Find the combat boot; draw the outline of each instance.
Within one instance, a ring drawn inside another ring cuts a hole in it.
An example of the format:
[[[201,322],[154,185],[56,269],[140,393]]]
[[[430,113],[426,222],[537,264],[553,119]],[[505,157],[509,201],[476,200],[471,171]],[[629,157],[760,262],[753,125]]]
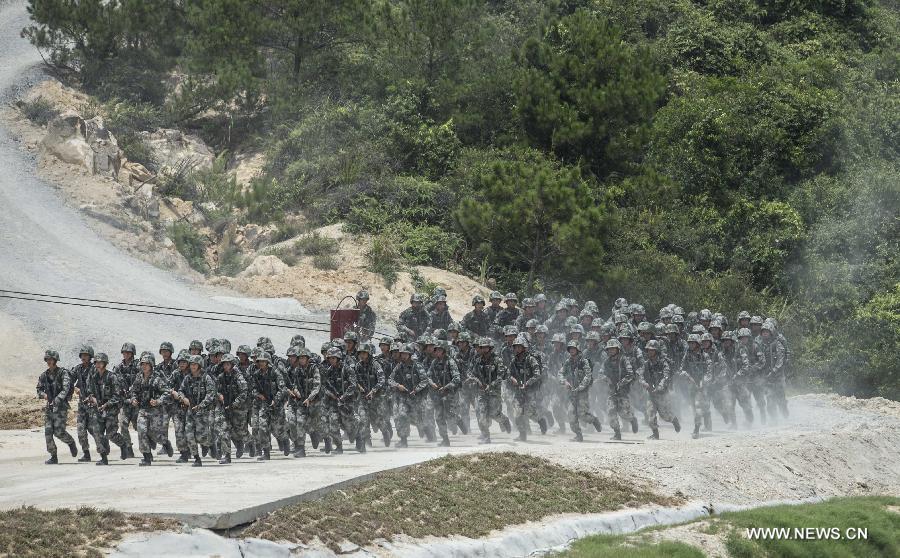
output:
[[[618,429],[614,429],[614,433],[612,437],[611,436],[611,440],[621,440],[621,431]]]
[[[402,436],[401,436],[399,441],[396,446],[398,448],[407,448],[408,446],[407,438]]]
[[[678,418],[674,416],[672,423],[676,433],[680,432],[681,428],[680,422]]]
[[[252,442],[248,442],[248,455],[251,457],[256,457],[256,447],[255,442],[251,441]]]
[[[637,418],[633,417],[632,417],[630,421],[633,434],[638,432],[638,422]]]
[[[139,462],[139,466],[150,466],[152,463],[152,453],[148,452],[146,452],[141,455],[143,455],[143,459]]]
[[[270,460],[270,449],[268,448],[262,448],[260,455],[257,458],[258,461],[266,461]]]
[[[186,463],[190,460],[191,454],[190,456],[190,452],[181,452],[179,458],[174,462],[179,463]]]
[[[337,455],[339,455],[343,454],[343,443],[341,438],[338,438],[334,440],[334,446],[333,453]]]
[[[172,457],[174,453],[174,450],[169,440],[167,440],[163,442],[162,447],[165,451],[165,452],[168,457]]]
[[[507,433],[511,433],[512,426],[511,422],[508,417],[504,416],[503,415],[501,424],[501,429]]]
[[[447,435],[443,435],[440,443],[438,443],[438,447],[449,447],[450,445],[450,441],[448,436]]]
[[[101,466],[108,466],[109,464],[107,456],[107,454],[101,454],[101,458],[100,459],[96,464],[96,465]]]
[[[282,450],[284,455],[286,456],[290,455],[291,450],[291,446],[289,438],[282,441]]]
[[[124,445],[120,447],[121,455],[121,460],[125,461],[128,457],[127,449]]]
[[[700,430],[700,425],[696,423],[692,434],[692,438],[697,440],[700,436],[699,432]]]
[[[703,415],[703,421],[704,431],[711,431],[712,427],[711,414],[708,413]]]
[[[201,450],[202,457],[207,457],[209,453],[209,449],[211,449],[207,446],[201,446],[202,452]]]
[[[538,422],[541,432],[542,435],[546,434],[548,429],[548,425],[546,419],[542,417],[538,421]]]
[[[78,459],[78,462],[90,462],[91,460],[91,456],[90,451],[86,449],[82,457]]]
[[[357,437],[357,451],[360,453],[366,453],[367,449],[366,446],[366,442],[364,438],[361,435]]]
[[[237,459],[241,458],[244,452],[244,445],[242,441],[235,441],[235,447],[236,451],[235,458]]]
[[[126,458],[135,458],[135,455],[133,450],[133,446],[129,445],[126,449],[127,449],[127,453]]]
[[[515,439],[518,441],[523,441],[521,442],[527,441],[527,434],[525,430],[524,429],[519,431],[519,436]]]
[[[202,467],[202,461],[200,456],[199,455],[194,458],[194,462],[192,463],[192,467]]]
[[[310,432],[310,439],[313,449],[318,449],[319,444],[320,440],[319,435],[317,432]]]
[[[648,439],[658,440],[659,438],[659,432],[657,428],[651,428],[652,432],[650,436],[648,436]]]
[[[602,424],[600,420],[600,419],[595,417],[592,423],[592,424],[597,432],[601,432],[602,430]]]
[[[384,444],[385,447],[389,447],[391,442],[391,437],[390,433],[386,431],[382,431],[382,435]]]
[[[296,458],[301,458],[306,457],[305,447],[302,445],[298,445],[300,446],[297,446],[295,451],[293,455]]]
[[[230,452],[225,452],[227,453],[224,453],[219,461],[219,464],[222,465],[227,464],[231,464],[231,457]]]
[[[76,457],[78,454],[76,443],[74,441],[68,445],[72,457]]]
[[[325,437],[324,442],[324,446],[323,450],[326,454],[330,454],[331,453],[333,448],[332,441],[330,437]]]
[[[490,444],[491,440],[489,435],[482,435],[479,440],[479,444]]]
[[[584,441],[582,431],[577,431],[579,432],[575,432],[575,436],[571,440],[571,441],[576,442],[582,442]]]
[[[57,454],[53,453],[54,454],[50,454],[50,458],[44,462],[46,463],[44,464],[50,465],[54,464],[58,464],[58,461]]]

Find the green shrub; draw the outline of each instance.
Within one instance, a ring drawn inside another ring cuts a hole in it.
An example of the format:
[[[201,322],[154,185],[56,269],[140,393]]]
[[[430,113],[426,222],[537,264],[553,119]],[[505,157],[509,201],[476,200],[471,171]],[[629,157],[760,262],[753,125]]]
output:
[[[319,254],[314,256],[312,260],[313,266],[321,270],[334,270],[338,268],[338,264],[337,260],[333,254],[328,253],[326,254]]]
[[[432,296],[435,290],[439,285],[424,278],[418,270],[413,267],[410,271],[412,283],[416,292],[421,293],[428,297]]]
[[[331,255],[338,249],[339,245],[338,240],[320,235],[317,231],[298,239],[294,246],[296,253],[308,256],[317,256],[322,257]],[[324,270],[329,268],[320,268]]]
[[[301,229],[296,224],[282,222],[277,224],[276,230],[271,237],[271,243],[277,243],[285,241],[295,237],[301,233]]]
[[[245,269],[246,263],[242,253],[237,247],[229,246],[220,256],[217,270],[217,274],[233,277]]]
[[[384,280],[387,288],[391,289],[397,279],[398,271],[402,265],[402,261],[395,237],[388,234],[381,234],[373,237],[371,246],[366,254],[368,262],[373,272],[381,276]]]
[[[459,235],[436,226],[416,225],[403,221],[392,223],[386,230],[397,240],[399,250],[404,259],[414,265],[427,265],[441,267],[447,267],[463,244]]]
[[[51,102],[39,96],[35,101],[27,102],[21,101],[16,104],[26,118],[37,125],[42,126],[47,124],[54,118],[60,114],[53,106]]]
[[[205,253],[206,243],[203,237],[189,224],[182,222],[177,222],[169,227],[168,234],[174,243],[178,252],[184,256],[191,268],[197,271],[205,274],[210,270],[205,260]]]
[[[171,167],[167,168],[164,172],[159,173],[157,179],[157,192],[163,196],[178,197],[186,200],[197,201],[201,198],[197,183],[193,174],[193,167],[189,161],[184,160]],[[145,143],[141,141],[140,145],[149,150]]]

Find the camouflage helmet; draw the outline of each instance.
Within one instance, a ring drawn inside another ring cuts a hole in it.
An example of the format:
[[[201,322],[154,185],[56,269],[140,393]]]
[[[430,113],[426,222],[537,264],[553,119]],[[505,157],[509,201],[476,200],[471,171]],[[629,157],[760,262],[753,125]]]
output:
[[[370,355],[375,353],[375,349],[373,345],[369,342],[365,342],[360,344],[356,351],[358,353],[362,352],[366,352],[370,354]]]
[[[602,327],[600,331],[601,335],[606,335],[613,336],[616,332],[616,327],[613,323],[605,322]]]
[[[331,347],[327,352],[325,356],[327,358],[335,357],[339,359],[343,359],[344,355],[340,349],[336,347]]]
[[[760,316],[756,316],[756,315],[751,317],[749,324],[752,325],[762,325],[763,321],[762,317]]]
[[[576,308],[578,307],[578,303],[576,299],[574,298],[567,298],[566,300],[567,306],[569,309]]]
[[[583,335],[585,334],[584,329],[582,325],[576,323],[570,327],[568,333],[570,334],[577,333]]]
[[[673,323],[672,323],[665,325],[665,333],[668,334],[674,333],[677,334],[679,333],[679,329],[677,325]]]
[[[470,333],[467,331],[462,331],[457,338],[457,341],[461,343],[462,342],[471,342],[472,337]]]
[[[538,326],[538,321],[535,319],[530,319],[526,321],[525,327],[526,329],[535,328]]]
[[[394,342],[390,344],[389,352],[392,352],[391,353],[400,351],[403,346],[403,344],[399,342]]]
[[[79,357],[83,354],[87,354],[91,357],[93,358],[94,356],[94,352],[93,348],[89,345],[82,345],[79,349]]]
[[[575,348],[578,352],[582,352],[580,346],[578,342],[574,340],[572,340],[567,343],[567,350],[573,348]]]
[[[629,327],[621,327],[618,331],[616,337],[620,339],[624,338],[633,340],[633,335]]]
[[[209,338],[205,341],[204,346],[206,351],[210,351],[215,343],[217,343],[217,339],[213,338]]]
[[[508,292],[504,297],[503,300],[506,301],[514,301],[518,302],[518,298],[516,293],[512,292]]]
[[[707,332],[706,328],[700,324],[696,324],[691,328],[691,333],[698,334],[702,334]]]
[[[589,300],[585,302],[584,309],[587,310],[593,314],[595,314],[599,313],[599,309],[595,301],[591,300]]]
[[[435,293],[432,298],[432,300],[435,304],[439,302],[443,302],[445,303],[447,302],[447,298],[446,294],[438,294],[436,290]]]
[[[261,347],[267,344],[271,344],[272,342],[271,338],[264,336],[262,336],[258,338],[257,343],[257,347]]]
[[[338,338],[333,340],[332,341],[330,346],[335,347],[343,351],[347,350],[346,349],[346,343],[342,338]]]
[[[423,301],[423,296],[419,293],[412,293],[409,300],[410,304],[415,303],[422,303]]]
[[[170,353],[174,353],[174,347],[172,343],[167,341],[165,341],[160,344],[159,351],[160,353],[165,350],[169,351]]]
[[[445,340],[436,340],[434,344],[434,349],[436,350],[440,349],[441,350],[445,353],[449,353],[449,343]]]
[[[699,344],[701,339],[699,334],[695,334],[693,333],[688,335],[687,340],[688,343],[695,343]]]
[[[190,355],[187,350],[183,349],[179,352],[179,353],[176,360],[178,362],[189,362],[190,356]]]
[[[640,304],[634,304],[632,307],[632,314],[645,315],[646,313],[644,306]]]
[[[592,320],[591,327],[594,328],[602,328],[605,322],[602,318],[595,318]]]
[[[679,306],[675,306],[672,310],[673,316],[684,316],[684,312],[683,308]]]
[[[132,355],[136,354],[136,348],[134,344],[129,342],[127,342],[123,344],[120,352],[123,353],[128,352],[132,353]]]
[[[500,292],[496,291],[492,291],[489,296],[489,299],[493,301],[494,300],[503,300],[503,297]]]
[[[673,315],[672,311],[667,308],[662,308],[659,313],[659,317],[661,320],[664,319],[670,319],[674,316]]]
[[[155,366],[155,358],[150,354],[142,354],[140,360],[139,359],[139,364],[148,364],[152,366]]]
[[[521,334],[518,334],[512,343],[512,346],[516,346],[518,345],[523,347],[528,348],[529,344],[529,343],[525,336]]]
[[[351,341],[358,342],[359,338],[358,334],[354,331],[346,331],[343,337],[344,342],[345,341]]]
[[[761,330],[767,330],[773,333],[776,332],[777,329],[774,323],[771,319],[768,319],[763,322]]]
[[[714,342],[714,340],[713,336],[709,333],[705,333],[700,336],[700,341],[705,341]]]
[[[297,357],[299,356],[300,346],[290,346],[286,352],[286,356],[289,357]]]
[[[434,288],[433,292],[433,296],[446,296],[447,294],[446,289],[442,287],[438,286]]]
[[[559,301],[555,306],[555,312],[563,311],[567,311],[567,307],[564,301]]]
[[[675,314],[672,319],[672,323],[675,324],[681,324],[685,323],[684,315],[680,314]]]
[[[621,312],[617,312],[614,316],[613,321],[616,325],[617,324],[623,323],[627,321],[627,318],[625,314]]]
[[[236,352],[236,356],[242,353],[247,355],[249,356],[250,355],[252,350],[251,349],[249,345],[241,345],[237,348]]]
[[[712,319],[712,312],[708,309],[702,309],[699,313],[697,317],[698,320],[702,320],[706,321]]]
[[[382,337],[380,341],[379,342],[379,346],[387,344],[386,345],[390,346],[394,341],[392,338],[388,337]]]
[[[369,294],[367,290],[361,290],[357,293],[356,298],[358,300],[367,300],[370,298]]]
[[[94,358],[95,362],[102,362],[108,364],[109,362],[109,358],[106,353],[100,352],[96,354]]]
[[[698,314],[696,311],[692,311],[687,314],[687,319],[689,322],[693,322],[697,320]]]
[[[737,331],[725,331],[722,336],[722,342],[729,341],[736,343],[739,341]]]
[[[272,359],[271,355],[267,352],[266,351],[262,351],[256,355],[255,361],[258,362],[264,361],[270,364],[272,363]]]
[[[486,304],[486,302],[483,296],[479,294],[477,294],[473,296],[471,305],[474,306],[480,303],[481,304]]]
[[[220,338],[222,339],[218,339],[218,343],[223,350],[224,353],[230,353],[231,351],[232,346],[230,340],[229,340],[225,338]]]
[[[192,340],[189,345],[189,350],[203,350],[203,344],[201,341],[197,340]]]
[[[305,337],[301,334],[297,334],[292,337],[289,346],[306,346],[306,341]]]
[[[503,327],[503,335],[506,336],[515,336],[519,334],[518,328],[514,325],[508,325]]]
[[[619,297],[615,302],[615,307],[619,309],[620,309],[624,308],[628,306],[628,303],[626,299],[622,297]]]
[[[659,351],[660,347],[660,343],[656,340],[654,339],[649,341],[648,341],[645,347],[645,350],[652,350]]]
[[[638,324],[637,329],[639,333],[643,333],[645,332],[649,333],[653,331],[653,325],[646,321],[643,321]]]
[[[237,360],[235,356],[229,353],[226,353],[221,357],[220,362],[223,363],[229,363],[234,364],[238,361]]]
[[[399,350],[400,353],[406,353],[411,355],[415,353],[415,349],[414,349],[412,344],[410,343],[406,343],[408,344],[403,344]]]
[[[592,331],[587,332],[585,339],[587,341],[593,341],[600,342],[601,338],[600,333],[592,330]]]
[[[461,329],[457,322],[453,321],[447,326],[447,331],[448,333],[454,331],[459,332],[462,330]]]
[[[262,351],[264,349],[262,349],[258,347],[252,349],[249,355],[250,360],[255,362],[256,358],[266,351]]]
[[[715,319],[711,321],[708,329],[711,330],[714,328],[723,329],[723,326],[720,320]]]
[[[657,336],[664,335],[666,332],[666,324],[660,322],[654,325],[654,331]],[[674,324],[669,324],[672,325]]]
[[[738,317],[737,315],[738,320],[745,319],[750,319],[751,317],[750,313],[745,310],[743,310],[739,312]]]
[[[213,355],[218,354],[222,354],[226,353],[224,347],[220,344],[218,340],[214,340],[209,349],[209,354]]]
[[[546,325],[542,324],[541,324],[537,326],[535,330],[535,334],[542,334],[546,335],[549,334],[549,329]]]
[[[582,309],[579,313],[579,317],[578,315],[579,320],[581,320],[589,317],[593,319],[593,315],[590,311],[586,309]]]
[[[568,316],[565,320],[565,324],[566,328],[568,328],[578,324],[578,320],[576,317],[572,316]]]
[[[547,302],[547,298],[545,294],[543,293],[539,293],[534,296],[534,301],[536,305],[539,303],[543,302]]]
[[[59,360],[59,354],[57,351],[48,349],[49,350],[45,350],[44,361],[51,359],[55,360],[57,363]]]
[[[565,335],[561,333],[557,333],[556,335],[555,333],[551,339],[552,344],[553,343],[561,343],[565,344],[566,342]]]
[[[189,364],[196,364],[202,367],[203,365],[203,360],[201,356],[199,355],[190,355],[188,359]]]
[[[745,337],[752,337],[752,333],[749,328],[740,328],[737,332],[737,334],[738,338]]]
[[[491,338],[486,336],[480,338],[476,344],[480,347],[485,347],[494,348],[495,344],[494,340]]]
[[[615,338],[611,338],[606,342],[605,349],[615,348],[621,350],[622,346],[620,342],[616,339]]]
[[[536,305],[535,301],[531,298],[529,297],[522,300],[523,307],[535,307]]]
[[[312,352],[305,346],[299,346],[298,349],[297,354],[298,358],[306,357],[307,358],[312,358]]]

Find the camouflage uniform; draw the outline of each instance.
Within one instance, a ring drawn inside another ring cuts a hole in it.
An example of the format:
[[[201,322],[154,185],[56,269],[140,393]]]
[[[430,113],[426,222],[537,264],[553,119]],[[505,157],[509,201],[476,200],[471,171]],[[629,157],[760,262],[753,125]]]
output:
[[[688,339],[689,349],[685,355],[680,368],[680,374],[689,381],[689,393],[694,415],[694,427],[693,438],[699,437],[699,429],[703,423],[711,424],[709,401],[708,402],[705,385],[712,377],[712,364],[709,355],[699,350],[699,335],[691,334]],[[697,343],[697,351],[690,347],[690,343]]]
[[[257,366],[254,376],[253,388],[254,397],[259,401],[256,408],[257,420],[257,432],[256,446],[259,454],[258,459],[267,460],[270,456],[273,427],[278,420],[279,415],[283,417],[283,410],[279,408],[279,394],[285,388],[282,374],[271,365],[272,358],[265,352],[256,357]],[[265,369],[258,365],[262,362],[268,363]]]
[[[513,306],[509,306],[504,308],[498,312],[494,320],[494,329],[497,335],[504,331],[505,326],[511,325],[515,325],[517,320],[521,314],[521,310],[517,307]],[[518,302],[515,293],[508,293],[505,298],[505,302],[513,301]]]
[[[511,432],[511,424],[509,420],[502,412],[501,387],[508,377],[507,369],[497,355],[493,351],[494,342],[490,338],[484,337],[479,342],[479,346],[492,349],[477,356],[469,369],[467,382],[474,385],[477,390],[476,409],[476,416],[481,434],[481,441],[489,444],[490,438],[489,428],[492,420],[497,420],[503,430]]]
[[[460,344],[464,342],[468,345],[464,353],[461,349],[457,349],[452,357],[456,361],[457,367],[460,372],[462,383],[458,391],[459,400],[458,409],[461,429],[464,435],[470,433],[470,420],[471,410],[475,405],[478,390],[476,386],[472,383],[465,381],[468,376],[468,372],[473,363],[478,357],[475,350],[471,345],[471,337],[468,332],[460,333]]]
[[[327,354],[327,361],[333,357],[337,359],[333,364],[329,363],[324,370],[322,376],[322,387],[325,396],[323,414],[326,418],[327,432],[335,446],[335,453],[343,453],[341,432],[342,428],[349,440],[355,442],[357,450],[361,452],[365,451],[365,445],[359,433],[359,427],[357,414],[357,399],[359,392],[355,372],[354,365],[343,362],[340,350],[332,347]]]
[[[88,379],[86,385],[86,391],[82,392],[86,398],[92,398],[89,416],[89,430],[94,438],[98,453],[101,455],[101,463],[106,463],[105,457],[110,453],[109,441],[110,440],[123,450],[123,459],[125,458],[124,447],[124,440],[118,430],[118,417],[122,401],[122,388],[115,373],[107,369],[102,375],[95,367]],[[105,354],[100,353],[97,360],[109,361]]]
[[[648,423],[652,431],[650,439],[659,439],[658,426],[658,416],[667,422],[675,424],[677,433],[680,429],[680,424],[671,409],[667,395],[672,385],[672,374],[669,362],[661,353],[658,341],[652,340],[644,346],[655,353],[652,357],[647,355],[638,374],[639,380],[647,391],[648,395],[646,404],[647,408]]]
[[[366,442],[371,444],[371,431],[373,430],[381,432],[385,447],[389,446],[392,434],[392,430],[384,403],[387,384],[385,372],[381,363],[373,357],[374,348],[369,342],[360,346],[359,352],[365,351],[369,353],[369,358],[364,362],[358,359],[355,370],[356,378],[361,390],[358,413],[360,425],[360,432]]]
[[[746,372],[745,384],[753,399],[759,408],[759,417],[762,424],[766,424],[766,398],[765,394],[764,381],[762,377],[760,364],[763,359],[761,352],[759,352],[758,347],[752,340],[750,330],[746,328],[741,328],[738,333],[739,339],[737,350],[741,355],[741,359],[742,365],[745,358],[749,363],[749,368]]]
[[[133,445],[129,429],[129,425],[137,431],[137,425],[138,409],[127,403],[122,405],[119,417],[119,430],[124,440],[125,446],[129,457],[134,457],[133,450]],[[139,372],[136,360],[133,358],[127,364],[124,360],[112,370],[116,375],[123,390],[123,399],[129,398],[127,392],[133,384]],[[126,346],[130,346],[132,354],[134,356],[134,345],[126,344],[123,348],[123,353]]]
[[[218,442],[219,451],[223,455],[222,460],[226,463],[230,463],[230,454],[232,441],[234,442],[237,458],[242,456],[247,433],[245,426],[247,422],[247,404],[250,398],[249,387],[242,373],[235,366],[228,372],[223,365],[223,371],[216,380],[217,397],[214,408],[213,421],[213,429]],[[234,364],[236,360],[232,355],[226,354],[222,360]]]
[[[47,450],[51,457],[52,462],[56,463],[57,448],[54,440],[54,436],[60,439],[63,443],[67,444],[73,457],[77,455],[77,450],[74,439],[66,430],[66,423],[70,400],[74,389],[71,382],[71,376],[68,370],[57,366],[55,369],[47,368],[39,377],[36,388],[37,396],[42,399],[46,399],[44,432]],[[46,351],[45,360],[52,359],[58,363],[58,354],[54,351]]]
[[[317,440],[324,431],[322,424],[322,403],[320,398],[321,388],[321,374],[319,365],[312,361],[310,352],[305,348],[295,349],[298,361],[296,366],[290,367],[285,377],[285,383],[288,402],[286,409],[286,415],[291,439],[293,443],[296,457],[305,457],[305,439],[309,432],[311,439]],[[302,366],[299,361],[300,356],[305,356],[309,359],[306,366]]]
[[[418,362],[410,358],[405,362],[401,360],[394,367],[389,380],[389,385],[395,391],[394,410],[395,425],[400,441],[397,447],[406,447],[407,441],[410,431],[410,424],[414,423],[424,429],[430,442],[434,437],[434,425],[426,425],[422,419],[424,392],[417,389],[423,382],[427,385],[427,373]],[[409,353],[411,358],[413,350],[409,344],[401,348],[401,353]]]
[[[174,426],[175,438],[176,442],[175,447],[181,455],[182,462],[186,461],[190,453],[187,443],[184,430],[184,409],[175,398],[170,398],[165,406],[164,429],[168,430],[168,426],[170,419]],[[179,366],[179,359],[172,359],[168,361],[164,360],[157,365],[155,371],[162,376],[170,390],[178,390],[185,375]],[[160,346],[160,351],[165,350],[173,352],[171,343],[165,342]],[[187,353],[182,353],[179,358],[187,359]]]
[[[730,389],[728,383],[728,377],[724,368],[721,355],[715,344],[711,334],[707,333],[701,336],[701,349],[708,357],[711,362],[711,375],[709,380],[704,384],[708,399],[716,410],[723,418],[725,424],[731,424],[733,419],[731,415],[732,408],[728,404],[730,397]],[[710,343],[709,347],[702,347],[704,340]]]
[[[358,333],[361,341],[368,341],[373,336],[376,327],[377,317],[375,311],[367,303],[360,311],[357,324]],[[357,300],[369,300],[369,293],[363,289],[357,295]]]
[[[614,355],[609,355],[602,368],[602,373],[609,385],[608,408],[608,421],[614,432],[614,439],[620,439],[620,426],[619,417],[631,423],[633,432],[637,432],[637,421],[633,414],[629,397],[630,386],[635,378],[632,358],[628,357],[621,349],[621,345],[617,340],[611,339],[607,343],[607,350],[618,347],[619,351]]]
[[[86,393],[88,379],[94,368],[91,360],[94,356],[94,352],[92,348],[88,346],[83,346],[79,353],[79,358],[84,354],[90,355],[87,364],[81,362],[75,366],[70,371],[72,385],[79,391],[79,401],[76,412],[76,427],[78,442],[85,456],[78,461],[90,461],[90,456],[88,436],[90,408],[86,403]]]
[[[209,409],[214,406],[217,394],[215,380],[202,370],[202,357],[194,354],[191,358],[191,366],[200,366],[197,376],[192,372],[183,379],[178,394],[183,406],[187,407],[185,419],[185,432],[189,450],[193,457],[196,465],[200,463],[200,451],[198,446],[208,448],[211,444],[209,423]]]
[[[416,307],[412,306],[402,312],[398,318],[397,326],[397,330],[411,337],[411,339],[417,339],[425,333],[428,329],[430,321],[430,317],[427,311],[420,306]],[[410,297],[410,303],[420,304],[422,300],[421,295],[415,294]]]
[[[515,355],[509,366],[509,383],[517,405],[516,424],[519,434],[519,440],[525,441],[527,435],[528,419],[537,422],[540,426],[542,433],[546,433],[547,423],[539,407],[540,401],[540,390],[543,377],[543,371],[540,364],[536,358],[527,352],[527,341],[523,336],[519,336],[514,343],[514,347],[521,346],[523,351]]]
[[[770,334],[768,339],[760,335],[757,345],[762,357],[760,364],[761,375],[765,382],[767,403],[770,418],[774,420],[779,410],[784,418],[788,418],[788,411],[785,390],[785,374],[784,367],[786,355],[785,347],[776,336],[777,332],[771,322],[766,321],[763,325],[763,331],[769,330]]]
[[[443,355],[435,358],[431,364],[428,373],[428,380],[432,389],[426,402],[426,421],[435,420],[442,440],[439,445],[449,446],[448,424],[459,422],[457,404],[458,400],[456,391],[461,384],[460,372],[454,359],[449,356],[449,347],[446,341],[442,341],[435,347],[439,351],[443,351]]]
[[[478,337],[489,335],[492,322],[491,316],[483,309],[479,310],[476,308],[466,314],[462,319],[461,326],[472,335]],[[484,300],[480,295],[476,295],[473,299],[472,303],[473,307],[477,304],[484,304]]]
[[[453,321],[453,320],[446,306],[446,296],[439,296],[434,299],[435,307],[429,312],[429,320],[427,330],[428,332],[432,332],[438,329],[447,329]],[[437,303],[444,303],[442,308],[438,310]]]
[[[568,397],[560,379],[564,364],[569,355],[565,350],[565,338],[555,336],[553,340],[553,350],[548,354],[546,359],[548,372],[548,378],[553,381],[542,382],[545,400],[550,402],[549,406],[554,417],[560,433],[564,433],[566,424],[568,420]]]
[[[143,463],[149,466],[151,459],[151,442],[161,445],[170,452],[171,448],[167,432],[164,428],[164,407],[169,398],[169,388],[161,376],[154,373],[152,369],[147,376],[140,371],[131,387],[130,394],[132,401],[132,406],[136,406],[138,410],[137,428],[139,448],[144,457]],[[141,364],[147,363],[152,366],[152,360],[144,357]],[[156,401],[155,406],[151,401]]]
[[[578,344],[574,341],[568,341],[567,349],[579,349],[574,356],[570,353],[563,366],[560,376],[560,381],[567,391],[568,395],[569,424],[576,441],[583,441],[583,434],[579,422],[583,421],[594,426],[597,431],[601,430],[600,421],[590,412],[588,392],[593,379],[590,363],[582,357]]]
[[[730,408],[730,414],[735,419],[732,424],[733,429],[737,427],[735,408],[736,402],[742,408],[747,423],[752,425],[753,419],[752,405],[750,401],[750,393],[747,387],[747,382],[750,376],[751,365],[749,356],[746,351],[739,350],[737,343],[737,335],[729,332],[725,335],[721,354],[722,358],[723,371],[728,380],[729,396],[727,403]]]

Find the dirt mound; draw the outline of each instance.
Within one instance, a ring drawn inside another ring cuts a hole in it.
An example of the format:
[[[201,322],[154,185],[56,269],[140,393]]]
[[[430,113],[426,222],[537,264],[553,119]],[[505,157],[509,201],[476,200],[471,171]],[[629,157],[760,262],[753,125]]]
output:
[[[36,397],[1,395],[0,400],[0,430],[11,430],[26,429],[42,427],[44,423],[44,406]],[[70,413],[69,422],[73,423],[74,415]]]

